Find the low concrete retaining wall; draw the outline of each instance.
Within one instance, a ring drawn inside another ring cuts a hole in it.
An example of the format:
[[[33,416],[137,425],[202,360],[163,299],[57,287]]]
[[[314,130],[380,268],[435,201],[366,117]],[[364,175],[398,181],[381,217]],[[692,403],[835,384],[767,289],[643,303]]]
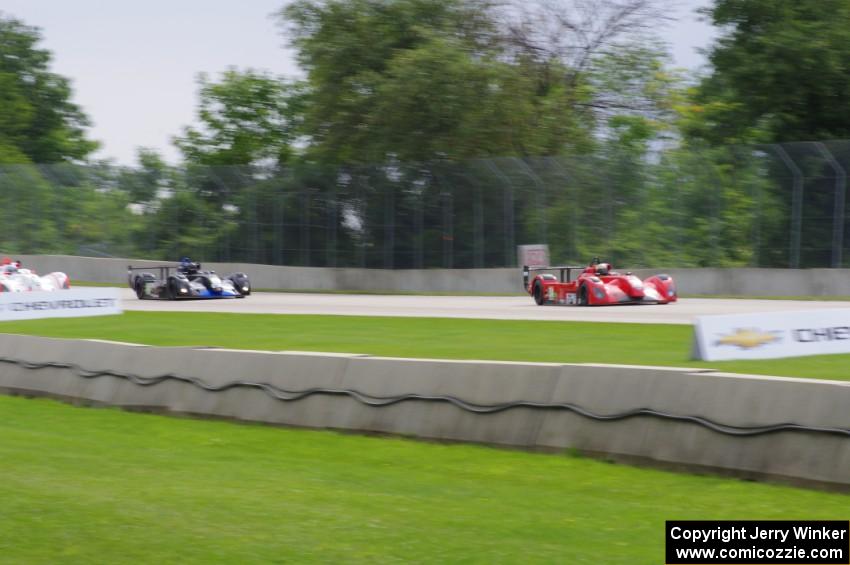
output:
[[[493,269],[447,269],[391,270],[346,268],[294,267],[231,263],[210,263],[203,266],[223,274],[240,271],[248,273],[254,287],[268,289],[355,290],[376,291],[523,293],[520,269],[499,268]],[[850,269],[714,269],[640,269],[635,271],[641,278],[665,271],[676,279],[680,292],[686,294],[763,296],[850,296]],[[68,273],[72,280],[110,283],[127,285],[126,267],[129,263],[135,266],[159,265],[165,262],[123,259],[44,255],[25,255],[18,258],[41,273],[60,271]]]
[[[716,268],[695,268],[691,269],[667,269],[663,271],[674,277],[680,292],[686,294],[717,295],[767,296],[850,296],[850,269],[769,269],[747,268],[724,269]],[[634,272],[642,277],[658,274],[659,270],[641,269]]]
[[[100,342],[3,335],[0,341],[0,390],[33,394],[48,394],[127,407],[149,408],[298,426],[390,433],[419,437],[551,449],[573,448],[674,464],[722,469],[747,476],[774,476],[850,487],[850,434],[838,430],[850,430],[850,383],[722,374],[683,369],[609,366],[397,359],[352,355],[146,347]],[[755,427],[791,423],[814,430],[789,429],[749,436],[733,435]],[[581,409],[601,416],[619,414],[624,418],[610,421],[580,415]],[[150,378],[172,373],[179,377],[133,383],[128,377]],[[97,370],[126,374],[86,378]],[[653,410],[653,415],[624,416],[637,409]],[[295,400],[297,392],[324,389]],[[711,428],[708,421],[716,422],[721,431]]]
[[[237,272],[247,272],[254,288],[291,290],[295,289],[316,290],[336,290],[444,292],[522,293],[522,277],[519,269],[448,269],[392,270],[347,268],[295,267],[234,263],[205,263],[201,265],[222,274]],[[66,272],[71,278],[72,284],[75,280],[91,282],[112,283],[123,286],[127,286],[127,265],[140,267],[167,264],[176,265],[176,262],[46,255],[25,255],[14,257],[41,273],[56,271]]]

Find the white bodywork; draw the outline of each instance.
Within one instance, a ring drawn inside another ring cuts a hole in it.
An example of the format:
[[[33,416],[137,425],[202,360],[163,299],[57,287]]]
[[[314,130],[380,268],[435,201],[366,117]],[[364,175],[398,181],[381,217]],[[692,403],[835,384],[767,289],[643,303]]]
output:
[[[25,268],[16,268],[4,266],[0,272],[0,292],[7,292],[52,291],[70,289],[70,282],[68,277],[65,273],[59,272],[53,272],[43,276],[39,276],[35,272]]]

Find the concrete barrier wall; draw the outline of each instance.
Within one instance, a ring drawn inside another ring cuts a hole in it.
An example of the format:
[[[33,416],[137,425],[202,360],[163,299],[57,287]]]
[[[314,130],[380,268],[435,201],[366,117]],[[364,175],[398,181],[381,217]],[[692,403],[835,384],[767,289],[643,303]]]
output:
[[[729,269],[695,268],[693,269],[668,269],[664,271],[675,278],[680,293],[689,294],[716,295],[770,296],[850,296],[850,269],[771,269],[743,268]],[[640,269],[634,272],[642,277],[657,274],[657,270]]]
[[[35,363],[70,363],[88,371],[113,370],[149,378],[169,373],[197,378],[214,387],[238,380],[265,383],[289,392],[318,388],[352,391],[381,398],[413,394],[456,398],[480,406],[522,401],[545,404],[569,403],[598,414],[608,415],[643,408],[680,416],[697,416],[730,426],[757,426],[791,422],[810,427],[850,429],[850,383],[723,374],[682,369],[579,365],[395,359],[356,355],[234,351],[214,349],[160,348],[99,342],[0,335],[0,361],[10,358]],[[748,476],[773,476],[850,486],[850,435],[797,431],[784,431],[749,437],[728,436],[691,422],[641,416],[614,421],[597,421],[560,408],[519,407],[488,414],[473,413],[448,402],[411,399],[378,408],[345,394],[319,394],[284,402],[257,388],[235,388],[213,393],[193,384],[171,380],[145,387],[116,376],[85,378],[75,369],[50,367],[30,369],[16,363],[0,362],[0,389],[31,394],[48,394],[127,407],[148,408],[307,427],[393,433],[419,437],[551,449],[572,448],[688,466],[712,467]]]
[[[240,271],[248,273],[254,288],[291,290],[300,289],[315,290],[445,292],[523,293],[520,269],[448,269],[392,270],[345,268],[292,267],[235,263],[210,263],[203,266],[224,274]],[[641,269],[634,272],[643,278],[664,271],[676,279],[681,294],[764,296],[850,296],[850,269],[707,269]],[[164,264],[160,261],[45,255],[25,255],[17,257],[40,273],[59,271],[67,272],[72,280],[127,285],[126,265],[143,266]]]
[[[221,274],[236,272],[247,272],[254,288],[291,290],[295,289],[314,290],[337,290],[442,292],[522,293],[521,274],[518,269],[452,269],[392,270],[347,268],[293,267],[236,263],[202,263],[203,268],[212,269]],[[127,265],[142,267],[167,264],[176,265],[176,262],[151,261],[130,259],[100,258],[47,255],[25,255],[14,257],[41,273],[56,271],[67,272],[72,281],[111,283],[127,286]]]

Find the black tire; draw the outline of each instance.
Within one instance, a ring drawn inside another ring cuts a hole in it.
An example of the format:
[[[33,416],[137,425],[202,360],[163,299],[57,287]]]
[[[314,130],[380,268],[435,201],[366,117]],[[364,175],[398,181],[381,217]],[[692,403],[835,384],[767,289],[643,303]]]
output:
[[[538,306],[544,305],[546,301],[542,286],[539,281],[534,283],[533,290],[533,295],[535,302]]]
[[[180,280],[173,278],[169,278],[165,290],[165,294],[164,298],[171,300],[176,300],[181,297],[180,289],[182,285]],[[190,296],[187,293],[181,296]]]
[[[138,299],[143,300],[146,298],[144,290],[144,283],[141,277],[136,277],[134,284],[134,289]]]
[[[588,306],[589,304],[588,300],[587,287],[583,284],[579,289],[577,300],[577,304],[580,306]]]
[[[251,288],[250,283],[247,277],[244,273],[236,273],[229,276],[228,279],[233,285],[237,292],[242,298],[251,294]],[[243,290],[243,287],[247,287],[249,289],[247,291]]]

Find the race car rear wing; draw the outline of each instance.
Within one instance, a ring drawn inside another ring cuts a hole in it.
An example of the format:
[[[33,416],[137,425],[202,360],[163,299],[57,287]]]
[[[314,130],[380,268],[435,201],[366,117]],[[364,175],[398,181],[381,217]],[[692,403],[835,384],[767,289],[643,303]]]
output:
[[[531,272],[538,271],[559,271],[559,279],[562,283],[571,281],[571,272],[577,270],[582,271],[588,267],[584,266],[559,266],[533,267],[523,266],[523,285],[527,290]]]
[[[166,280],[171,270],[176,269],[173,265],[160,265],[140,267],[134,267],[128,264],[128,279],[132,286],[132,279],[133,271],[159,271],[159,280],[162,281]]]

